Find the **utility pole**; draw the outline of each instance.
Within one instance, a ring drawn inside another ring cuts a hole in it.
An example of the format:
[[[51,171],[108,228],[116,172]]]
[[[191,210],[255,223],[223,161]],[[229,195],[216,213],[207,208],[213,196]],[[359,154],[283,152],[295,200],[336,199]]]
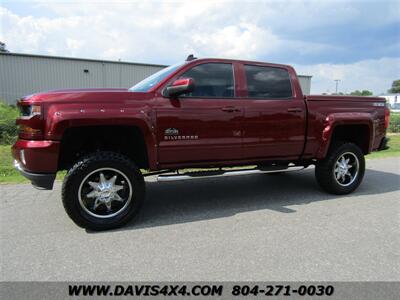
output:
[[[336,89],[335,94],[338,94],[338,85],[341,80],[339,79],[337,79],[333,81],[337,82],[336,83]]]

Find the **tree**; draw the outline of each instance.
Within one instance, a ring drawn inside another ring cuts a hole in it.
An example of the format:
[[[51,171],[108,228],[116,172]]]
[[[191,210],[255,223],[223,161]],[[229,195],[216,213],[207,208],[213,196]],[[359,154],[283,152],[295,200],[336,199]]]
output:
[[[0,41],[0,52],[9,52],[6,48],[6,47],[5,43],[4,43]]]
[[[350,95],[357,96],[371,96],[374,94],[371,91],[367,90],[363,90],[361,91],[358,90],[351,92]]]
[[[388,90],[389,93],[400,93],[400,78],[399,80],[395,80],[393,81],[391,89]]]

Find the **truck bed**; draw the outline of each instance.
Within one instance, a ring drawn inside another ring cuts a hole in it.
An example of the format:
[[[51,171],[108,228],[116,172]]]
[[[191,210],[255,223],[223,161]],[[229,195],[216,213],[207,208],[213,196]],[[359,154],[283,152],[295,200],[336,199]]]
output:
[[[386,133],[385,126],[385,99],[377,97],[343,96],[310,95],[304,97],[308,109],[306,145],[304,153],[304,157],[320,157],[326,153],[318,153],[320,148],[324,143],[324,134],[330,123],[335,123],[335,126],[345,125],[346,123],[359,124],[359,128],[355,134],[362,136],[366,132],[363,128],[368,127],[369,136],[365,140],[370,139],[372,142],[365,154],[378,149]],[[333,132],[332,127],[328,131]]]

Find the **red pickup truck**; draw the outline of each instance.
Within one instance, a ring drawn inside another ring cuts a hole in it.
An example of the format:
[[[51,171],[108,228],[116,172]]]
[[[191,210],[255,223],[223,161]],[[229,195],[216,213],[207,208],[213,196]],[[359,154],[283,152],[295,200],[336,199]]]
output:
[[[17,102],[22,116],[16,120],[20,128],[19,138],[12,148],[16,168],[38,188],[52,189],[57,171],[68,170],[62,189],[63,204],[68,214],[77,225],[94,230],[110,229],[123,225],[136,215],[145,197],[144,176],[158,174],[160,180],[180,179],[203,175],[219,175],[233,170],[226,167],[253,166],[233,171],[237,173],[268,172],[286,171],[294,167],[315,166],[316,179],[322,188],[333,194],[346,194],[355,190],[363,179],[365,168],[364,154],[387,148],[386,130],[389,120],[389,112],[383,98],[335,96],[304,96],[294,69],[287,65],[224,59],[192,59],[170,66],[145,79],[129,89],[82,89],[49,91],[28,96]],[[186,168],[215,168],[212,172],[181,173],[175,176],[171,173]]]

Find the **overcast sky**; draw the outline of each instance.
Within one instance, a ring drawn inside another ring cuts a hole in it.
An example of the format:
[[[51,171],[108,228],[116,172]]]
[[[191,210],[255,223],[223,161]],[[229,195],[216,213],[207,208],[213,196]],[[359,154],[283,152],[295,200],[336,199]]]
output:
[[[236,1],[191,1],[175,2],[137,1],[0,1],[0,40],[6,43],[8,50],[14,52],[118,60],[164,64],[171,64],[183,60],[190,52],[199,57],[216,57],[237,58],[291,64],[295,66],[299,74],[312,75],[312,93],[334,92],[336,79],[341,79],[339,90],[343,92],[365,89],[371,90],[376,94],[386,92],[393,80],[400,79],[400,1]]]

